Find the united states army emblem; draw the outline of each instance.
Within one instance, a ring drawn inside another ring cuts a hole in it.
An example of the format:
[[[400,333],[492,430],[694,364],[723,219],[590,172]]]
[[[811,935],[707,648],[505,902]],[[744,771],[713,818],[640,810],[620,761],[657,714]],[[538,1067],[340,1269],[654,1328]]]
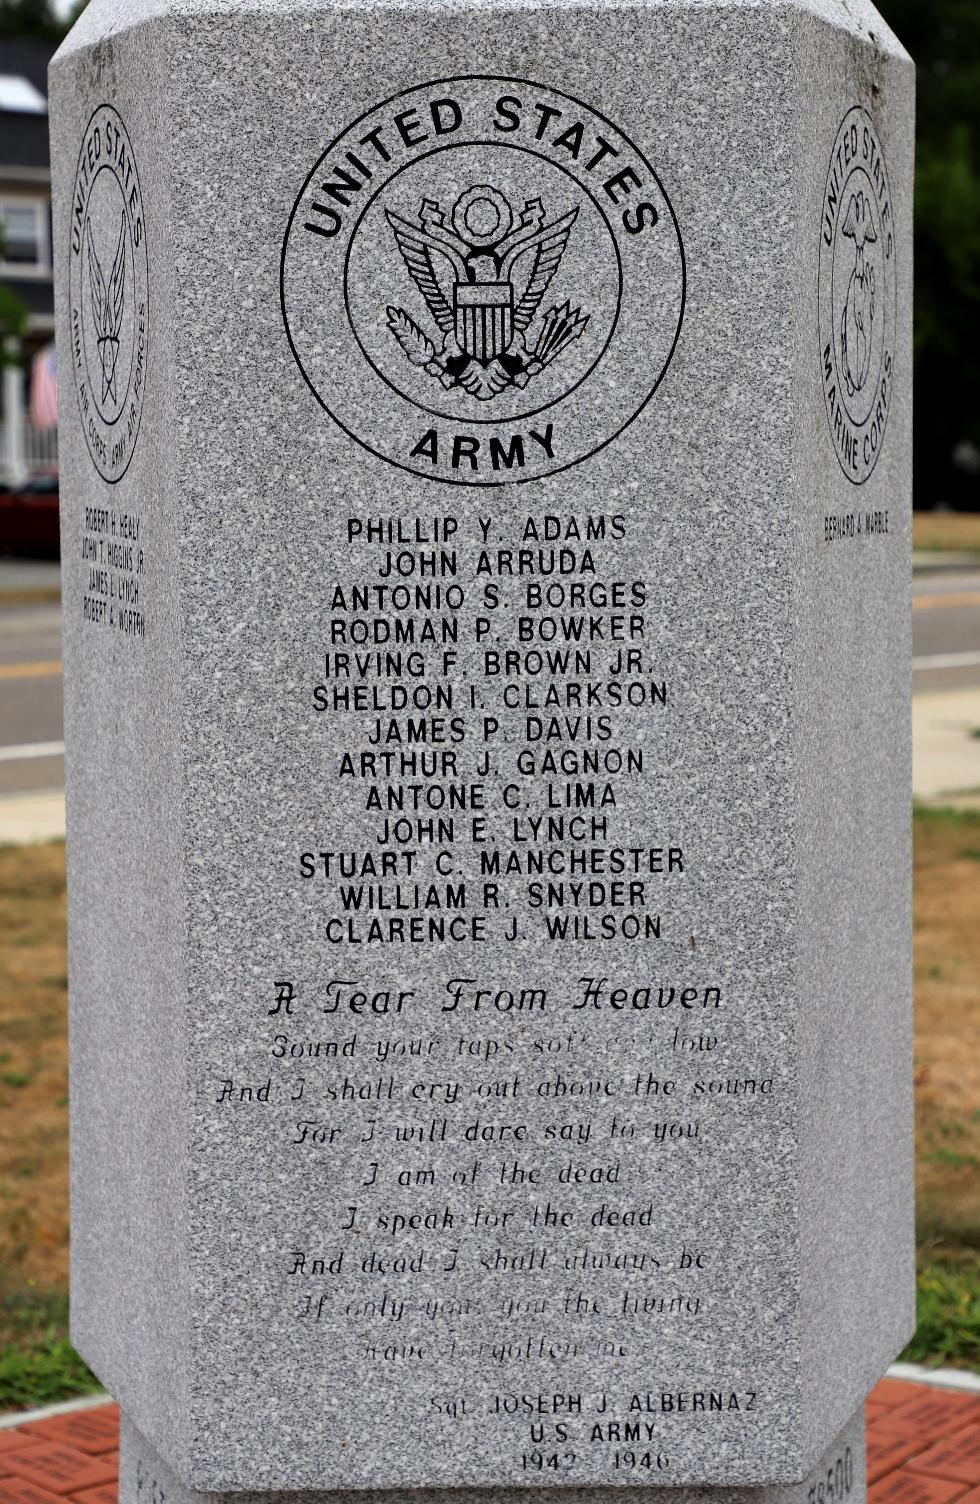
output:
[[[423,199],[417,225],[388,209],[387,216],[408,271],[426,303],[442,340],[439,349],[401,307],[388,308],[388,324],[410,362],[439,380],[448,391],[458,384],[481,400],[491,401],[511,383],[524,387],[585,330],[589,315],[566,304],[550,308],[533,340],[528,340],[542,298],[559,267],[578,213],[577,207],[547,223],[540,199],[529,199],[517,221],[505,196],[491,185],[474,185],[461,195],[448,219],[435,201]],[[452,291],[443,291],[436,269],[440,258],[448,263]],[[522,264],[527,274],[517,281]]]
[[[420,85],[380,104],[341,133],[314,166],[297,198],[284,239],[280,279],[284,324],[299,369],[316,400],[347,435],[384,460],[437,481],[475,486],[530,481],[579,463],[608,446],[647,406],[665,374],[679,337],[685,298],[684,254],[678,225],[660,178],[638,147],[598,111],[554,89],[518,79],[470,76]]]

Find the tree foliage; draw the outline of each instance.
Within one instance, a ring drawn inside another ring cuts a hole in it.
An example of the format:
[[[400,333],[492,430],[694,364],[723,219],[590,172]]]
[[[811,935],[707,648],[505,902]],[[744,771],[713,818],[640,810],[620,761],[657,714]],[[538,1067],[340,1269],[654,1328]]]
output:
[[[880,10],[917,63],[917,167],[915,214],[916,500],[922,506],[945,500],[980,505],[980,484],[951,463],[954,449],[967,440],[980,451],[980,5],[976,0],[878,0]]]
[[[65,24],[58,16],[49,0],[0,0],[0,36],[28,38],[57,43],[65,33]]]

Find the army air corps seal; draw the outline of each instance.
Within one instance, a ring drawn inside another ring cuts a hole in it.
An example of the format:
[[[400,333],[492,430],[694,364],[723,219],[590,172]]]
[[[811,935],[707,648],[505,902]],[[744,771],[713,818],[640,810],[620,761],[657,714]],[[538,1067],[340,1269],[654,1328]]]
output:
[[[686,287],[680,231],[661,183],[641,151],[608,121],[581,102],[542,86],[512,79],[469,77],[420,86],[380,105],[345,130],[315,165],[294,207],[283,246],[281,292],[287,334],[300,371],[320,404],[350,436],[383,459],[435,480],[478,485],[530,480],[574,465],[610,442],[646,406],[667,369],[680,331]]]
[[[93,463],[104,480],[116,484],[126,472],[136,444],[144,402],[148,333],[148,271],[142,191],[133,149],[124,122],[113,106],[104,103],[94,112],[85,131],[77,167],[71,206],[69,257],[71,367],[83,432]]]

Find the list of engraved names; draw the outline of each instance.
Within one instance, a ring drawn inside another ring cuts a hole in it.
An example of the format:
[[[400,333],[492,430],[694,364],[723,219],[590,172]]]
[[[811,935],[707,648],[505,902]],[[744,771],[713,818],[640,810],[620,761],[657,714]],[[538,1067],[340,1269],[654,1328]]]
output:
[[[263,984],[260,1074],[218,1073],[213,1102],[218,1113],[262,1114],[282,1156],[322,1177],[322,1214],[274,1254],[282,1315],[383,1374],[416,1372],[410,1400],[421,1426],[442,1435],[476,1412],[501,1424],[526,1474],[572,1471],[583,1449],[602,1448],[605,1469],[670,1474],[670,1427],[693,1413],[745,1413],[765,1403],[750,1386],[723,1379],[696,1389],[571,1393],[570,1376],[608,1359],[653,1372],[665,1340],[697,1343],[732,1274],[717,1240],[704,1239],[684,1200],[701,1155],[722,1154],[732,1117],[763,1112],[779,1086],[770,1061],[745,1058],[727,986],[698,955],[683,887],[697,859],[678,830],[661,826],[656,789],[667,749],[673,690],[650,625],[652,585],[638,570],[627,516],[526,514],[337,519],[344,575],[325,584],[321,652],[300,685],[324,765],[323,825],[289,859],[324,961],[319,975],[297,974],[288,956]],[[521,1373],[552,1367],[562,1403],[526,1388]],[[470,1370],[474,1387],[447,1394],[439,1376]]]

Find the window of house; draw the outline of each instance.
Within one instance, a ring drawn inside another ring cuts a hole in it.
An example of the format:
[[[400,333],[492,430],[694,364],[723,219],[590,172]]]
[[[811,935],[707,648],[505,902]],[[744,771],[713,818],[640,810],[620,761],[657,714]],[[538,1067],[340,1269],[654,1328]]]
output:
[[[30,200],[0,199],[0,263],[10,267],[39,268],[47,265],[47,251],[43,204]]]

